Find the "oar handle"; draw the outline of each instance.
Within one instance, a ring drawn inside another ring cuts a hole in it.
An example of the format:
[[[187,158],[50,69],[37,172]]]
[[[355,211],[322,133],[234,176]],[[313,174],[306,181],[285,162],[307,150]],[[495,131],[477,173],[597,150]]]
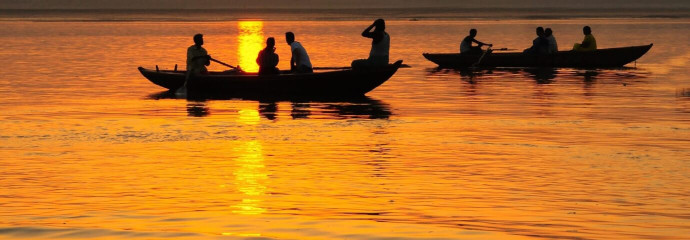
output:
[[[229,67],[233,69],[237,69],[237,67],[230,65],[220,61],[213,58],[210,58],[210,60],[225,66]]]

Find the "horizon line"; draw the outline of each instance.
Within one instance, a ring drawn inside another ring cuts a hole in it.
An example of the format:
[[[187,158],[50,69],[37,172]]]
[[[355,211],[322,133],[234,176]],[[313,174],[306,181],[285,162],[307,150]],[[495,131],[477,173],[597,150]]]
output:
[[[607,7],[521,7],[456,7],[458,6],[448,7],[315,7],[311,8],[297,7],[253,7],[224,8],[150,8],[146,7],[142,8],[65,8],[0,8],[0,10],[6,11],[17,10],[84,10],[151,10],[340,10],[344,9],[351,10],[409,10],[413,9],[424,10],[444,10],[448,11],[453,10],[599,10],[603,11],[608,10],[674,10],[681,11],[690,9],[690,6],[686,7]]]

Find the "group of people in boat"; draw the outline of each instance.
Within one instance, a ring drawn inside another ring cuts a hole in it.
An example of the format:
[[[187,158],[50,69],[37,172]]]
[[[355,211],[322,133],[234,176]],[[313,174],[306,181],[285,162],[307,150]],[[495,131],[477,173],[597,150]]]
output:
[[[368,27],[362,32],[362,36],[368,38],[372,38],[372,45],[368,59],[362,59],[354,60],[351,65],[353,69],[371,68],[388,64],[389,60],[390,40],[390,36],[385,31],[385,21],[382,19],[377,19]],[[213,59],[202,46],[204,43],[202,34],[196,34],[194,37],[194,44],[188,48],[187,55],[187,80],[191,76],[198,74],[202,74],[207,72],[207,67]],[[290,61],[290,72],[295,73],[309,73],[313,72],[313,67],[307,52],[300,42],[295,41],[295,33],[286,31],[285,36],[286,43],[290,46],[292,55]],[[264,75],[279,74],[280,72],[277,66],[279,62],[279,57],[276,53],[275,38],[269,37],[266,41],[266,47],[259,52],[256,61],[259,66],[259,74]]]
[[[300,42],[295,41],[295,36],[293,32],[286,32],[285,35],[286,43],[290,46],[292,55],[291,57],[290,64],[291,72],[302,73],[309,73],[313,72],[313,68],[310,59],[306,50],[301,44]],[[259,74],[261,75],[280,74],[279,70],[277,66],[279,62],[279,57],[275,52],[275,40],[273,37],[269,37],[266,41],[266,47],[260,51],[256,60],[256,61],[259,66]]]
[[[553,34],[553,31],[550,27],[545,29],[541,26],[536,28],[537,37],[533,41],[531,47],[524,50],[523,52],[527,54],[541,55],[552,54],[558,52],[558,47],[557,42]],[[468,36],[463,39],[460,45],[460,52],[463,54],[483,54],[484,52],[481,47],[486,45],[490,47],[494,45],[482,42],[475,39],[477,35],[477,29],[471,29]],[[575,44],[572,50],[575,51],[593,51],[597,49],[596,39],[595,39],[589,26],[584,26],[583,28],[584,40],[580,43]],[[478,45],[473,46],[473,42]]]

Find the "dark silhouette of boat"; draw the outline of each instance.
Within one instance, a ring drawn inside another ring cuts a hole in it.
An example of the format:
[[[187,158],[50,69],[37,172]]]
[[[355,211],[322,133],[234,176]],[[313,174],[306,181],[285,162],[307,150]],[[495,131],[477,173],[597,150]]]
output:
[[[202,93],[217,94],[229,96],[350,96],[361,96],[386,82],[401,67],[402,59],[392,64],[376,68],[358,69],[349,68],[333,71],[317,71],[313,73],[288,73],[273,75],[260,75],[256,73],[234,72],[212,72],[193,78],[187,85],[187,91],[194,93]],[[185,71],[159,70],[153,70],[139,67],[141,74],[155,84],[174,91],[183,86],[185,79]]]
[[[648,45],[614,48],[601,49],[586,52],[574,51],[560,51],[554,54],[544,55],[538,55],[515,52],[500,53],[494,52],[487,54],[480,60],[481,55],[475,55],[455,53],[424,53],[423,56],[427,59],[437,64],[442,68],[492,67],[544,67],[567,68],[610,68],[621,67],[636,60],[649,51],[653,44]]]

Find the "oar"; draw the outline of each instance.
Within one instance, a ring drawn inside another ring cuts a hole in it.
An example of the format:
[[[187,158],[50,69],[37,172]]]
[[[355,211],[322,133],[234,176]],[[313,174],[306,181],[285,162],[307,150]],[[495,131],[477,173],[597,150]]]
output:
[[[238,67],[233,66],[226,63],[220,61],[213,58],[210,58],[210,60],[225,66],[229,67],[233,69],[238,69]]]
[[[351,69],[351,67],[314,67],[311,69],[316,70],[336,70]],[[401,64],[400,68],[411,68],[411,66],[406,64]]]
[[[471,67],[475,67],[480,63],[487,53],[491,51],[491,46],[489,46],[480,57],[478,61],[475,63],[471,65]]]
[[[497,49],[493,49],[493,51],[514,51],[518,49],[501,48]]]

